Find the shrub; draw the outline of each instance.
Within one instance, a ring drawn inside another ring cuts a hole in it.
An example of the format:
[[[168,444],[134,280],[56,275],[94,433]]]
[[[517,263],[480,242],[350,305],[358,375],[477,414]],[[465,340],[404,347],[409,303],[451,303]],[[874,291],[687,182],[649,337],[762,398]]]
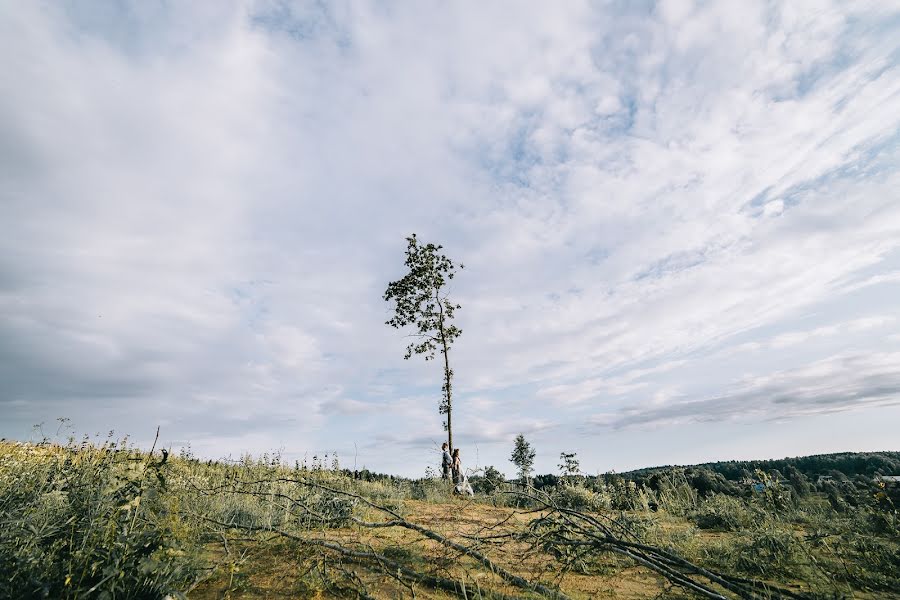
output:
[[[19,445],[16,453],[4,453],[0,469],[0,504],[6,514],[0,533],[0,597],[71,598],[77,597],[108,598],[158,598],[174,592],[193,575],[194,560],[180,539],[185,528],[162,500],[166,484],[166,465],[154,461],[112,441],[97,448],[83,444],[79,447],[61,447]]]
[[[611,505],[613,509],[620,510],[649,510],[650,502],[650,498],[648,492],[643,488],[639,488],[634,481],[621,479],[616,479],[606,487],[611,498]]]
[[[597,511],[611,508],[610,497],[607,495],[600,494],[579,486],[562,485],[555,488],[551,494],[551,498],[554,503],[562,508],[590,511]]]
[[[699,495],[697,491],[688,481],[683,471],[679,470],[674,470],[666,473],[660,473],[654,483],[656,487],[656,497],[655,501],[659,509],[679,516],[688,514],[699,506]]]
[[[854,561],[855,565],[851,572],[851,579],[864,586],[879,589],[896,591],[900,585],[900,551],[896,542],[892,543],[890,541],[869,536],[855,536],[851,546],[859,559]]]
[[[801,547],[802,542],[796,538],[792,532],[771,527],[766,529],[748,532],[734,543],[732,547],[732,553],[734,565],[738,570],[751,575],[769,577],[779,575],[792,574],[796,577],[795,569],[803,560],[805,556]]]
[[[700,529],[728,531],[736,531],[752,527],[754,523],[764,519],[765,515],[748,507],[746,503],[740,499],[722,494],[716,494],[704,500],[697,509],[690,514],[690,518]]]
[[[702,467],[692,469],[686,474],[689,479],[690,485],[703,497],[718,493],[722,494],[739,495],[739,489],[731,482],[725,479],[723,475]]]
[[[483,475],[473,476],[470,480],[475,493],[492,495],[495,491],[500,490],[505,482],[504,476],[493,466],[489,466],[485,468]]]

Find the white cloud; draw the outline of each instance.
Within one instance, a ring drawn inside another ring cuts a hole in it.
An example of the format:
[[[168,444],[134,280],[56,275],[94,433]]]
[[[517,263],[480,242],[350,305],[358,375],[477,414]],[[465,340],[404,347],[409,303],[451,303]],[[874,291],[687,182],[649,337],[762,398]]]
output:
[[[753,377],[716,397],[700,399],[686,399],[661,403],[657,401],[625,410],[615,415],[605,414],[594,417],[594,424],[620,428],[634,426],[671,426],[694,422],[712,423],[721,421],[754,419],[778,420],[900,404],[900,373],[896,367],[900,362],[900,353],[881,353],[872,355],[838,355],[794,369]]]
[[[898,320],[892,316],[886,315],[856,319],[845,323],[820,327],[810,330],[786,332],[778,335],[769,342],[769,348],[778,349],[822,338],[858,332],[876,328],[882,328],[889,326]]]
[[[786,5],[662,2],[651,11],[637,5],[423,6],[251,4],[109,9],[22,6],[0,17],[0,339],[0,403],[6,435],[16,435],[33,422],[78,413],[87,429],[102,421],[125,430],[164,418],[177,437],[199,436],[224,453],[233,435],[262,445],[289,427],[309,446],[366,437],[403,443],[442,435],[436,410],[440,378],[433,364],[402,363],[403,335],[384,326],[383,286],[402,271],[403,237],[414,230],[468,266],[453,286],[464,334],[453,351],[459,397],[458,436],[503,443],[516,427],[549,433],[554,423],[579,423],[586,410],[618,416],[620,404],[650,397],[661,408],[708,380],[696,373],[702,354],[713,352],[724,373],[750,355],[806,363],[827,358],[818,344],[854,336],[854,350],[883,353],[898,324],[866,291],[896,296],[896,254],[900,249],[900,215],[897,140],[900,115],[895,9],[882,3]],[[852,293],[861,299],[810,325],[799,320]],[[395,450],[383,445],[368,458],[405,469]]]

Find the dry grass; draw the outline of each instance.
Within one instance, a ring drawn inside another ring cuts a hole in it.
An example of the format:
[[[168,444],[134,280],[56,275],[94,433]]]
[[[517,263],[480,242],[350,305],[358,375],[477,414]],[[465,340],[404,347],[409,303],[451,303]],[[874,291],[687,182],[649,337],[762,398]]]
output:
[[[277,539],[262,542],[246,539],[242,542],[230,541],[230,553],[244,556],[237,579],[225,568],[190,594],[190,599],[205,600],[228,598],[341,598],[345,594],[309,584],[309,576],[323,557],[315,552],[299,550],[296,545]],[[573,598],[616,598],[627,599],[656,598],[662,590],[670,589],[668,597],[678,597],[662,578],[648,570],[611,557],[608,564],[609,572],[603,575],[581,575],[569,573],[560,579],[547,557],[528,553],[526,544],[506,542],[490,555],[499,565],[531,580],[559,581],[562,590]],[[485,571],[474,571],[468,559],[460,558],[456,552],[407,530],[394,528],[378,530],[355,527],[321,531],[321,538],[366,547],[424,568],[445,577],[465,582],[471,598],[478,598],[481,590],[487,588],[512,595],[520,592]],[[527,525],[535,515],[474,502],[456,501],[438,504],[411,500],[404,502],[404,517],[460,543],[471,543],[472,537],[516,531]],[[400,590],[394,578],[358,565],[344,564],[344,568],[353,570],[375,598],[395,598]],[[415,597],[426,599],[445,599],[458,597],[444,592],[416,586]],[[229,561],[222,542],[209,545],[210,558],[226,565]]]
[[[0,509],[10,515],[0,537],[0,571],[14,572],[30,586],[53,579],[50,597],[77,598],[103,575],[99,570],[113,563],[129,583],[116,583],[116,598],[143,598],[138,591],[167,567],[171,575],[153,585],[173,594],[186,590],[188,599],[251,598],[488,598],[490,591],[517,597],[533,597],[515,577],[546,586],[545,598],[557,587],[570,598],[693,598],[654,571],[606,550],[571,560],[565,570],[557,547],[546,547],[547,523],[560,512],[507,508],[511,490],[474,500],[450,496],[441,481],[357,480],[337,472],[286,468],[278,459],[243,460],[236,464],[209,463],[183,458],[152,457],[116,444],[32,445],[0,442]],[[769,507],[759,498],[690,498],[690,503],[665,509],[614,511],[601,503],[579,510],[601,510],[603,518],[621,519],[644,544],[673,552],[691,563],[730,574],[762,579],[797,592],[817,593],[817,598],[900,598],[896,589],[897,514],[873,503],[885,501],[876,494],[865,507],[851,511],[832,509],[824,499],[812,497],[789,507]],[[405,520],[399,527],[363,526],[395,518],[369,502],[389,508]],[[396,575],[399,566],[433,578],[430,586]],[[466,548],[486,556],[506,579],[477,561]],[[140,539],[153,544],[153,559],[135,553]],[[722,530],[710,529],[709,515],[728,517]],[[454,593],[434,588],[435,581],[458,586]],[[346,549],[370,555],[347,557]],[[572,502],[591,495],[565,495]],[[82,526],[84,514],[94,515]],[[414,531],[410,523],[428,530]],[[120,580],[105,578],[109,586]]]

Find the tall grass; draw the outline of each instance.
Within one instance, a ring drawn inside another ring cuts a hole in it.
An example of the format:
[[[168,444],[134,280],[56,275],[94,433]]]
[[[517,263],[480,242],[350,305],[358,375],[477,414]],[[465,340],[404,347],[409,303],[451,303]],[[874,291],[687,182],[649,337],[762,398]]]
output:
[[[333,490],[351,492],[405,516],[416,502],[456,503],[446,482],[429,478],[416,480],[382,477],[355,478],[353,473],[325,467],[286,466],[277,454],[254,458],[248,455],[233,463],[198,461],[187,452],[177,457],[143,453],[129,446],[126,440],[71,440],[65,444],[0,443],[0,598],[100,598],[105,600],[179,597],[217,567],[209,561],[208,545],[222,543],[222,533],[234,528],[284,529],[297,532],[346,526],[351,516],[366,516],[365,505]],[[900,589],[900,517],[890,494],[885,489],[829,491],[802,497],[769,481],[761,493],[701,495],[682,471],[675,470],[661,474],[654,490],[616,476],[566,481],[543,491],[557,506],[604,514],[618,526],[709,567],[775,581],[803,582],[806,588],[824,594],[868,590],[881,595]],[[474,500],[500,507],[524,507],[514,485],[491,481]],[[295,485],[300,480],[314,485]]]
[[[168,494],[166,466],[128,447],[126,442],[107,441],[97,446],[84,441],[80,444],[70,442],[67,446],[4,444],[0,460],[0,573],[0,598],[158,598],[177,591],[194,573],[195,557],[190,544],[185,543],[185,528],[179,513],[178,497]]]

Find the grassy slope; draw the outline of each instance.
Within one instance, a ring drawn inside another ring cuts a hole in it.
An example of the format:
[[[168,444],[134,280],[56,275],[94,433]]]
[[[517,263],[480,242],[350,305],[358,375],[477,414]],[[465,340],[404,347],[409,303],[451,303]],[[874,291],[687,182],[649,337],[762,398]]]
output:
[[[246,558],[236,575],[227,568],[200,586],[189,596],[193,599],[208,600],[220,598],[293,598],[306,595],[325,598],[342,597],[320,586],[313,585],[302,575],[316,563],[316,556],[300,553],[295,545],[276,539],[263,544],[252,542],[244,546],[234,542],[228,545],[232,556],[247,551]],[[490,588],[515,594],[516,590],[483,572],[467,573],[466,561],[462,561],[452,552],[409,531],[365,531],[356,527],[323,532],[324,538],[369,546],[406,563],[437,570],[444,574],[470,583],[473,596],[477,598],[479,586],[489,584]],[[442,502],[404,501],[404,517],[458,541],[466,541],[466,536],[484,534],[488,529],[496,531],[496,523],[505,523],[501,530],[508,531],[527,525],[532,516],[513,509],[457,499]],[[665,580],[650,571],[612,558],[607,564],[608,573],[601,575],[568,574],[562,581],[562,589],[574,598],[612,598],[635,599],[656,597],[666,586]],[[494,554],[502,566],[530,579],[555,579],[550,561],[512,551]],[[353,565],[346,565],[365,581],[372,594],[378,597],[396,597],[397,585],[390,577]],[[458,597],[444,592],[417,587],[415,597],[441,599]],[[229,562],[224,543],[208,546],[211,559]]]
[[[467,500],[450,496],[440,481],[353,481],[335,473],[290,470],[268,461],[246,460],[236,466],[171,458],[164,464],[137,451],[94,444],[37,447],[0,441],[0,507],[9,518],[0,534],[0,571],[10,577],[28,567],[32,572],[22,585],[38,585],[52,576],[50,597],[92,597],[82,592],[97,583],[113,560],[122,573],[102,580],[107,587],[120,580],[115,598],[139,597],[126,592],[150,581],[184,590],[199,577],[188,598],[358,597],[350,588],[364,584],[374,598],[411,597],[413,589],[394,580],[386,570],[350,562],[272,534],[210,525],[205,519],[285,528],[311,539],[337,541],[348,547],[373,550],[407,566],[466,583],[468,597],[477,597],[480,587],[522,595],[468,559],[407,530],[389,528],[367,529],[355,525],[325,526],[301,519],[284,503],[289,495],[320,511],[343,511],[332,496],[301,491],[291,483],[277,483],[278,477],[302,477],[362,495],[456,541],[471,544],[473,538],[525,530],[538,511],[506,507],[509,497],[499,494]],[[674,549],[687,559],[728,572],[732,570],[804,590],[813,589],[854,598],[900,598],[892,581],[900,583],[890,566],[900,551],[896,512],[879,512],[867,505],[838,513],[819,495],[778,509],[761,498],[743,499],[719,496],[704,500],[677,485],[672,495],[656,497],[662,509],[653,513],[639,507],[625,512],[603,509],[617,493],[628,492],[639,505],[642,491],[577,489],[558,498],[634,523],[647,543]],[[673,598],[683,594],[654,573],[610,554],[594,557],[560,577],[559,563],[547,554],[505,538],[480,548],[502,567],[534,581],[557,583],[574,598]],[[370,522],[384,519],[384,515],[357,503],[351,513]],[[450,595],[415,585],[416,598],[444,598]],[[158,576],[167,561],[179,563],[165,582]],[[235,483],[258,480],[264,482],[251,488]]]
[[[231,540],[228,555],[222,542],[208,545],[209,558],[227,563],[237,556],[243,556],[237,572],[226,568],[199,586],[190,597],[202,600],[223,598],[356,597],[330,589],[320,582],[313,583],[308,575],[315,571],[318,557],[280,539],[271,539],[262,543],[257,538],[241,543]],[[652,571],[615,556],[607,555],[590,565],[591,574],[570,572],[560,577],[557,564],[546,556],[534,555],[511,544],[492,552],[492,557],[501,565],[529,579],[555,582],[572,598],[603,598],[632,599],[693,597]],[[393,558],[467,582],[469,590],[478,590],[481,586],[511,594],[518,591],[483,572],[474,573],[454,553],[409,532],[401,531],[373,532],[353,527],[321,532],[323,538],[370,547]],[[440,502],[406,500],[402,502],[404,517],[460,541],[472,540],[469,536],[498,531],[511,531],[525,527],[534,516],[533,512],[456,499]],[[665,513],[640,514],[652,523],[651,542],[678,547],[682,554],[696,559],[726,552],[743,538],[739,532],[698,530],[690,520]],[[389,577],[359,565],[345,564],[360,579],[375,597],[393,598],[404,589]],[[861,600],[900,597],[886,590],[868,591],[841,585],[833,591]],[[768,579],[798,592],[810,592],[810,582],[787,571]],[[416,597],[442,599],[456,596],[417,586]],[[794,530],[799,539],[806,531],[796,526]],[[822,590],[821,581],[815,588]]]

